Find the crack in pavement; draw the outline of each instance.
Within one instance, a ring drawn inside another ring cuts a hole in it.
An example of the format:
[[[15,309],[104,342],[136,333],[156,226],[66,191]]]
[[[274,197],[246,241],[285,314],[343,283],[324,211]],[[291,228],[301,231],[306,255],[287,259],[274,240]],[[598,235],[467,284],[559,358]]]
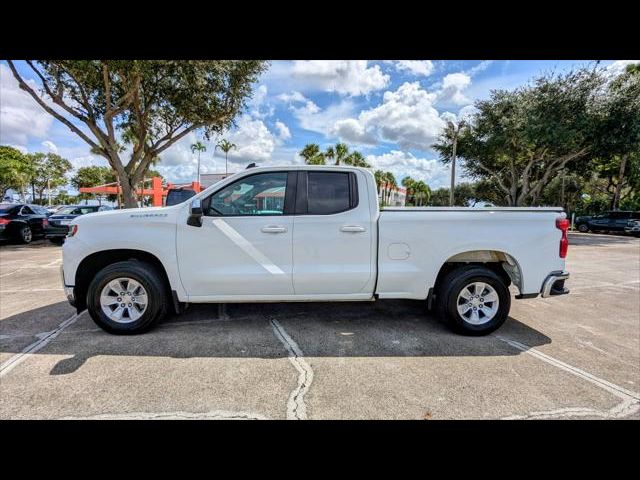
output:
[[[300,348],[297,344],[286,332],[279,322],[274,318],[270,318],[270,322],[276,336],[286,348],[289,360],[299,373],[296,387],[290,394],[287,404],[287,419],[302,420],[307,420],[307,408],[304,400],[304,396],[308,391],[313,380],[313,370],[309,364],[304,360],[304,356]]]
[[[513,415],[502,419],[546,419],[580,417],[593,417],[613,419],[626,417],[634,414],[640,410],[640,394],[606,381],[576,367],[556,359],[524,344],[502,336],[493,334],[494,337],[525,353],[589,382],[598,387],[607,391],[623,401],[608,410],[599,410],[587,407],[571,407],[545,411],[537,411],[522,415]]]

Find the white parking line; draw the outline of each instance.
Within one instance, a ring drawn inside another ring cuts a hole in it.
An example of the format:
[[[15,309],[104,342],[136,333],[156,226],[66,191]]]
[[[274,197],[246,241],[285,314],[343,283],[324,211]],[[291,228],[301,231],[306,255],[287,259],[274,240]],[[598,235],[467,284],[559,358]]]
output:
[[[269,418],[260,414],[248,412],[237,412],[221,410],[214,410],[212,411],[199,413],[176,411],[178,412],[161,412],[155,413],[141,412],[106,414],[99,414],[91,416],[81,417],[63,417],[59,420],[76,420],[80,419],[101,420],[182,420],[189,419],[198,420],[202,419],[221,420],[265,420]]]
[[[54,339],[66,328],[75,322],[86,310],[78,314],[74,314],[59,325],[53,331],[40,333],[36,335],[39,339],[26,347],[19,353],[11,357],[0,365],[0,377],[3,377],[19,364],[41,349]]]
[[[288,352],[288,356],[289,360],[299,373],[297,385],[290,395],[287,404],[287,419],[307,420],[306,405],[304,401],[304,396],[307,392],[313,380],[313,371],[310,365],[304,359],[303,353],[297,344],[287,333],[281,325],[276,319],[272,318],[270,320],[273,329],[276,336],[283,344]]]
[[[637,413],[640,409],[640,394],[629,390],[595,376],[583,370],[554,358],[524,344],[500,335],[492,335],[496,338],[525,353],[589,382],[598,387],[607,391],[623,401],[608,410],[604,411],[584,407],[572,407],[553,410],[532,412],[526,415],[518,415],[506,417],[503,419],[543,419],[586,416],[592,416],[604,418],[620,418]]]
[[[20,289],[4,290],[0,290],[0,294],[3,293],[25,293],[36,292],[57,291],[63,291],[63,288],[40,288],[38,289]]]

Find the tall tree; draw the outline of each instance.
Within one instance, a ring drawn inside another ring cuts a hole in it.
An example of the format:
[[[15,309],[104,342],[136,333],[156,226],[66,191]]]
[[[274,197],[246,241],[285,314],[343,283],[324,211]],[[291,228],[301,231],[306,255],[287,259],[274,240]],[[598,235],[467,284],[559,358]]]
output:
[[[216,148],[220,148],[225,154],[225,174],[228,174],[228,154],[231,149],[236,148],[237,148],[236,144],[232,143],[225,139],[222,139],[216,146]]]
[[[197,182],[200,183],[200,158],[201,152],[202,152],[206,151],[206,147],[202,142],[198,141],[196,143],[192,144],[191,145],[191,149],[192,153],[198,152],[197,173]]]
[[[68,160],[55,153],[35,153],[26,155],[33,165],[34,173],[31,183],[38,195],[38,202],[42,205],[45,189],[50,197],[50,190],[55,189],[68,183],[66,176],[71,170],[72,166]]]
[[[468,176],[479,179],[491,179],[496,183],[512,206],[536,204],[545,186],[565,168],[585,168],[598,138],[603,135],[596,107],[599,96],[606,81],[605,75],[600,70],[584,68],[567,74],[551,74],[536,79],[534,83],[513,91],[497,90],[491,92],[489,99],[475,102],[477,112],[472,118],[472,124],[461,132],[457,140],[457,155],[465,159],[465,170]],[[439,152],[444,163],[449,163],[453,157],[453,138],[450,131],[445,130],[434,148]]]
[[[25,156],[18,150],[12,147],[3,145],[4,146],[0,146],[0,202],[5,197],[7,190],[17,188],[19,189],[22,180],[21,171],[24,167],[25,161]]]
[[[228,128],[251,94],[252,85],[267,65],[263,61],[201,60],[84,60],[25,61],[41,83],[43,97],[19,73],[13,61],[8,60],[9,67],[20,86],[47,112],[60,121],[106,159],[118,175],[127,207],[137,207],[135,189],[154,158],[194,130],[202,130],[205,137]],[[127,162],[123,161],[123,143],[130,143],[132,147]]]
[[[316,144],[306,144],[304,148],[299,152],[300,156],[304,159],[305,163],[309,165],[325,165],[325,154],[320,151],[320,147]]]
[[[454,205],[455,180],[456,170],[457,148],[458,139],[461,131],[466,126],[466,122],[463,120],[459,120],[455,122],[451,121],[447,122],[446,128],[444,136],[451,139],[451,169],[450,192],[450,206]]]

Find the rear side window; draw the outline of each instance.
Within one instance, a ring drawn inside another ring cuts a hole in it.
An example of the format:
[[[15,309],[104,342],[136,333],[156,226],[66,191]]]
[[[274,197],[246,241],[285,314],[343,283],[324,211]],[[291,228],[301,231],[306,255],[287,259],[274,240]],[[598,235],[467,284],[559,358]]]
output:
[[[339,213],[351,209],[350,190],[350,180],[349,173],[345,172],[324,172],[308,171],[308,214],[314,215]]]

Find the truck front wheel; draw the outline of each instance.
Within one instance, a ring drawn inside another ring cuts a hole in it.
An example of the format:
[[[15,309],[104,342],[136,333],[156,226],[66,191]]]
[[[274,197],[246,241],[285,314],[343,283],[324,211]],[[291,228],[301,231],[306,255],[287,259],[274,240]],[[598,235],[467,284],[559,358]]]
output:
[[[511,298],[508,288],[500,277],[493,271],[485,267],[474,265],[469,265],[452,271],[444,278],[439,287],[436,297],[438,312],[455,331],[462,334],[476,336],[485,335],[499,328],[505,321],[509,314]]]
[[[92,318],[96,324],[109,333],[118,334],[134,334],[141,333],[149,329],[162,318],[166,315],[168,308],[166,289],[161,276],[152,265],[135,260],[116,262],[104,268],[96,275],[90,284],[87,293],[87,307]]]

